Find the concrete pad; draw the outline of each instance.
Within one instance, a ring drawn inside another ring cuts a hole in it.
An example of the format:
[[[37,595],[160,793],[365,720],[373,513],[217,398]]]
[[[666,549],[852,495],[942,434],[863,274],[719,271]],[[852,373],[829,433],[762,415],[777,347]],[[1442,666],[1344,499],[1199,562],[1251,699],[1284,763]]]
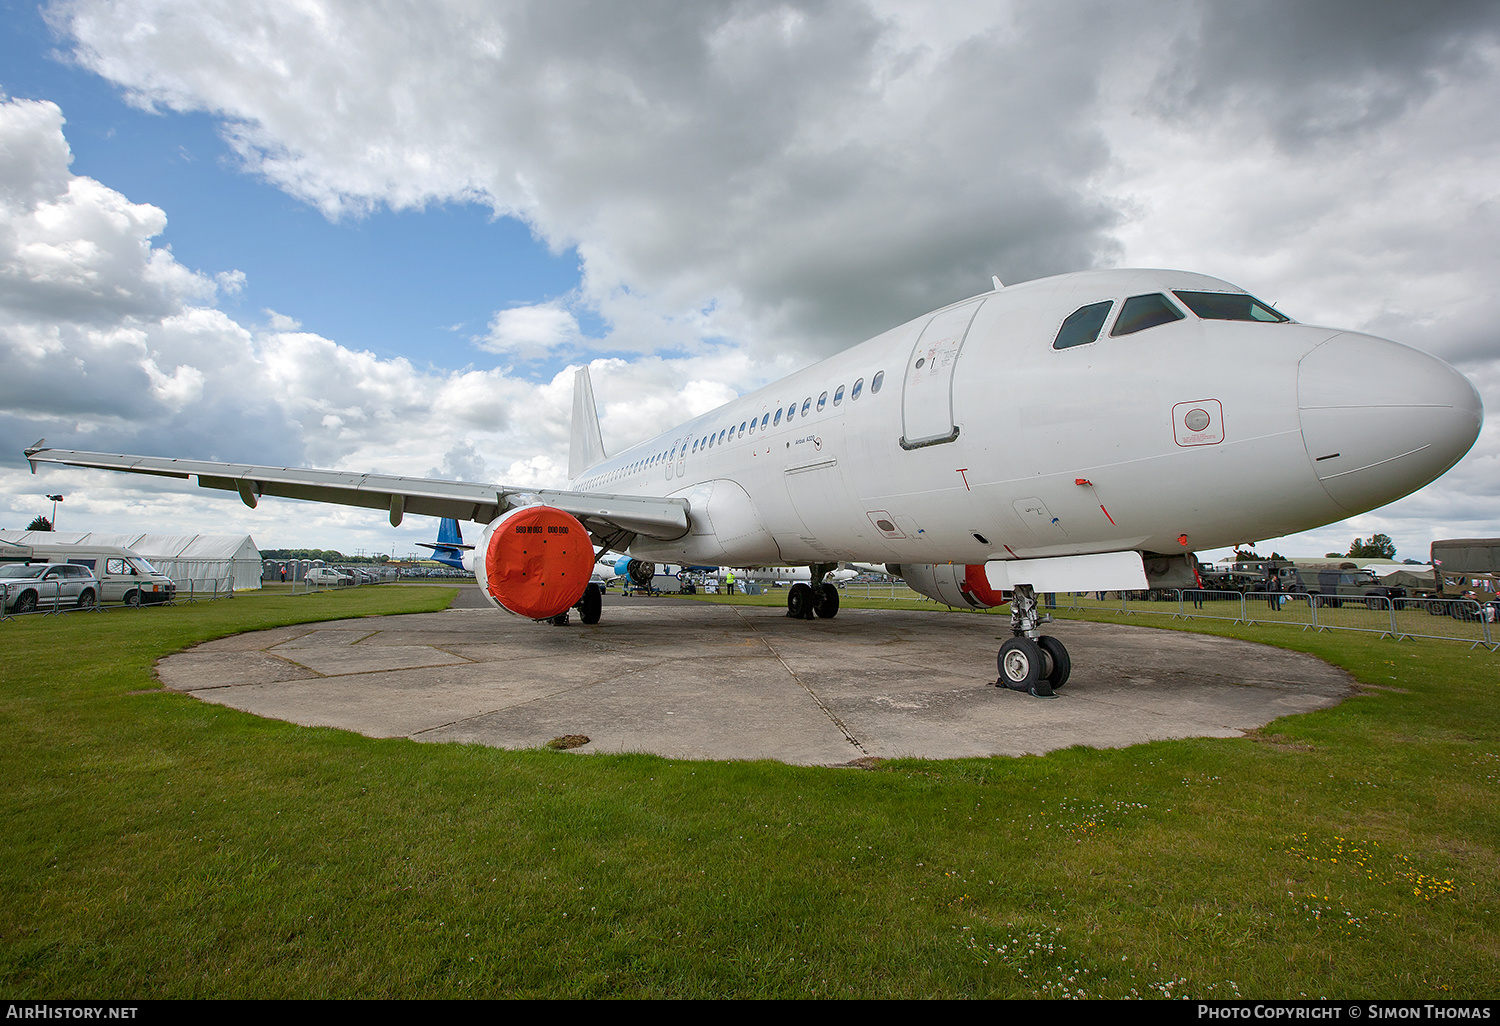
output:
[[[1138,627],[1063,621],[1046,628],[1066,643],[1074,663],[1072,680],[1049,702],[994,686],[996,651],[1009,626],[1003,618],[937,610],[844,610],[832,621],[793,621],[776,608],[719,606],[672,599],[613,599],[598,625],[543,626],[489,609],[470,608],[283,628],[216,641],[161,661],[163,684],[209,701],[300,724],[341,727],[374,736],[532,748],[564,734],[586,734],[592,741],[576,751],[637,751],[684,759],[774,759],[797,764],[838,764],[865,756],[943,758],[1040,753],[1077,744],[1106,748],[1187,736],[1236,736],[1280,716],[1333,705],[1357,690],[1349,675],[1310,656],[1223,638]]]
[[[204,651],[202,645],[160,661],[157,668],[157,676],[169,690],[192,691],[232,686],[315,678],[317,674],[305,668],[260,651],[225,652]]]

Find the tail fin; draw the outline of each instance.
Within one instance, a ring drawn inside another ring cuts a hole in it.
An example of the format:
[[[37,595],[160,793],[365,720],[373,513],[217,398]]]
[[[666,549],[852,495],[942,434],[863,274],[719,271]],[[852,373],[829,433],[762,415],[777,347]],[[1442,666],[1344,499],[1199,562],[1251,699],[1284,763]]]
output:
[[[444,518],[441,520],[436,544],[428,543],[415,543],[421,547],[433,549],[433,559],[458,569],[470,569],[465,564],[464,552],[474,547],[463,543],[459,524],[456,519]]]
[[[584,365],[576,371],[572,418],[572,431],[568,477],[575,481],[584,471],[606,458],[588,367]]]
[[[441,545],[462,545],[463,541],[459,524],[456,519],[448,518],[441,518],[437,541]]]

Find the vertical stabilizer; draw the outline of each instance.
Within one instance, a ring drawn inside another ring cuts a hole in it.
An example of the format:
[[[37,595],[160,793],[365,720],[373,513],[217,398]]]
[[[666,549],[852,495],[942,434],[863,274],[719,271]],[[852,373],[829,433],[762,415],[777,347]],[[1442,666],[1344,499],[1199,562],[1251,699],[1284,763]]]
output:
[[[568,473],[570,480],[575,480],[585,471],[606,458],[588,367],[584,365],[577,370],[575,377],[575,387],[573,400],[571,445]]]

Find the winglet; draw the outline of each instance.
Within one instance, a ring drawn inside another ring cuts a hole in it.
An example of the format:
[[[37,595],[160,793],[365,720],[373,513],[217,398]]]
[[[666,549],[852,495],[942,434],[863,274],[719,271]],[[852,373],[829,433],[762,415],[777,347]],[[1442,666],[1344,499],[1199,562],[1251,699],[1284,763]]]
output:
[[[42,450],[45,446],[45,438],[40,438],[23,452],[27,458],[32,475],[36,474],[36,461],[32,458],[34,454]]]
[[[568,473],[570,480],[576,480],[589,468],[606,458],[588,367],[579,367],[575,375],[575,388],[573,400],[571,445]]]

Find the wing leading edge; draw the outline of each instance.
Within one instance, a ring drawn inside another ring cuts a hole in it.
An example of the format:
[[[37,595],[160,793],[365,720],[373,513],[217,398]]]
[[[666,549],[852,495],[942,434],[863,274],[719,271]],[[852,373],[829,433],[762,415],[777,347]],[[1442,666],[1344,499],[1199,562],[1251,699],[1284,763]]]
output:
[[[526,489],[507,486],[310,469],[282,468],[168,458],[49,449],[41,441],[24,451],[34,473],[38,462],[185,479],[196,477],[200,487],[237,492],[244,503],[254,509],[261,496],[275,496],[386,510],[394,527],[407,513],[487,523],[515,506],[545,504],[570,513],[597,535],[617,535],[623,532],[669,542],[688,532],[689,508],[687,500],[546,489]]]

